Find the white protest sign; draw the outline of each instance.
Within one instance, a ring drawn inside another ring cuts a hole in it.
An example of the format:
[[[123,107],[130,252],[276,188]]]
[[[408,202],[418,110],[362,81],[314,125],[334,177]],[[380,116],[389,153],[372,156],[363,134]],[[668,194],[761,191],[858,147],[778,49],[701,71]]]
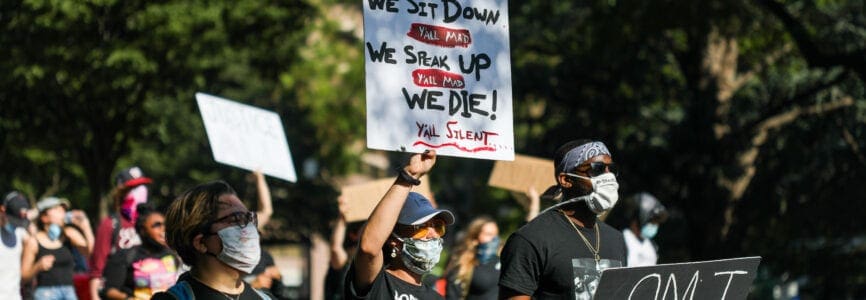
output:
[[[280,117],[277,113],[210,95],[202,93],[196,93],[196,98],[215,160],[218,162],[248,170],[258,170],[265,174],[292,182],[297,180],[296,174]]]
[[[427,149],[436,149],[439,155],[502,160],[513,160],[514,152],[508,11],[507,0],[449,0],[429,1],[364,0],[365,64],[366,77],[367,141],[369,148],[396,151],[421,152]]]

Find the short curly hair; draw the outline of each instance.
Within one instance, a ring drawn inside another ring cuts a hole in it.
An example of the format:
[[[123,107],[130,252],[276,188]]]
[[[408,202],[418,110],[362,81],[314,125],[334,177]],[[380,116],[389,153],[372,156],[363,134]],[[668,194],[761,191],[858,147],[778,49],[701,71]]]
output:
[[[165,216],[166,240],[169,246],[174,249],[186,264],[192,266],[196,263],[196,258],[198,254],[192,244],[193,239],[199,234],[204,232],[204,227],[217,217],[219,209],[218,199],[224,195],[236,195],[235,190],[227,183],[223,181],[214,181],[196,186],[186,191],[172,202],[168,208]]]

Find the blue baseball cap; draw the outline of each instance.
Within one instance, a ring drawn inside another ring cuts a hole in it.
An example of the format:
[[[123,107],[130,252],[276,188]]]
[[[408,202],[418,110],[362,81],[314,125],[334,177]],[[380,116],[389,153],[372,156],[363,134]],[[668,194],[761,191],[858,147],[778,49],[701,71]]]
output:
[[[446,210],[437,209],[433,207],[429,200],[419,193],[414,192],[410,192],[399,214],[397,223],[404,225],[415,225],[422,224],[435,217],[440,215],[445,221],[447,225],[453,224],[455,220],[454,216],[450,211]]]

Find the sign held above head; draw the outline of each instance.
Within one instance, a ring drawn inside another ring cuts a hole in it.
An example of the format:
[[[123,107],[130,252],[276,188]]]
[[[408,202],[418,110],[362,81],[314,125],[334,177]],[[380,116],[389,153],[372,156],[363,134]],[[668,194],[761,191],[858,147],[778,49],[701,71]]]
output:
[[[214,157],[217,162],[252,171],[256,171],[292,182],[296,182],[297,177],[280,117],[277,113],[226,99],[202,93],[196,93],[196,98]]]
[[[441,155],[498,160],[513,160],[514,154],[508,4],[507,0],[447,0],[440,3],[387,0],[364,1],[363,10],[364,17],[367,126],[367,146],[372,149],[418,153],[433,148]]]

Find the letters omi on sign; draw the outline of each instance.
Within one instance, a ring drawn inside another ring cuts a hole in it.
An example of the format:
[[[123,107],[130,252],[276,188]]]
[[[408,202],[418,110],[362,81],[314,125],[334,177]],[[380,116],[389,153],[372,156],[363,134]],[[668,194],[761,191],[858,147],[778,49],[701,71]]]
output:
[[[276,113],[203,93],[196,93],[196,97],[215,161],[251,171],[258,170],[265,174],[292,182],[296,182],[296,175],[280,117]]]
[[[420,152],[432,148],[442,155],[502,160],[513,160],[514,153],[510,51],[508,39],[508,0],[440,0],[432,1],[410,0],[364,0],[366,96],[367,108],[367,146],[374,149]]]
[[[616,268],[604,270],[594,297],[596,299],[711,299],[727,300],[746,299],[753,280],[756,276],[757,268],[760,262],[761,257],[745,257],[711,261],[695,262],[628,268]]]

